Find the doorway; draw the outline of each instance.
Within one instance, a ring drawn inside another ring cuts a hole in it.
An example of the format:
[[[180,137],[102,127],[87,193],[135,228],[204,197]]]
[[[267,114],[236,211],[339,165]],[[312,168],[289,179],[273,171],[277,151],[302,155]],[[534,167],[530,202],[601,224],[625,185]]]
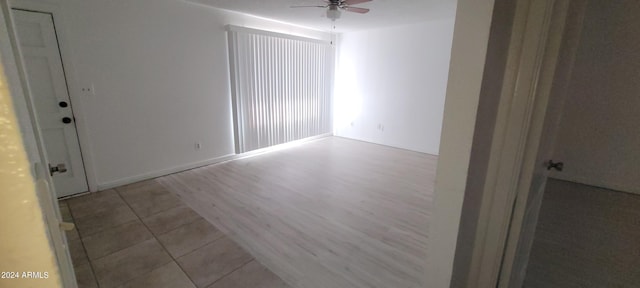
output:
[[[545,189],[538,218],[524,283],[524,287],[637,287],[640,280],[640,270],[637,265],[640,252],[640,223],[637,219],[640,209],[640,150],[640,135],[638,131],[640,100],[637,95],[640,88],[638,69],[640,65],[640,21],[637,16],[640,11],[640,2],[631,0],[615,1],[580,0],[585,5],[583,22],[570,78],[564,79],[566,87],[565,100],[551,159],[564,162],[562,171],[551,170],[550,180]]]
[[[88,191],[88,184],[72,106],[63,63],[60,51],[53,15],[50,13],[18,9],[12,9],[16,32],[27,76],[32,104],[32,119],[34,119],[41,134],[47,157],[49,161],[50,171],[58,198]]]

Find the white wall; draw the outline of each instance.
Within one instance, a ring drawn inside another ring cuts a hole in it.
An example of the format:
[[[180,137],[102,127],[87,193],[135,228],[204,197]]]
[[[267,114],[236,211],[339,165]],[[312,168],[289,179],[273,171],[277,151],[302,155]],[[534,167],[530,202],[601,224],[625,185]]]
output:
[[[230,24],[329,40],[330,35],[289,25],[175,0],[120,0],[100,1],[66,0],[62,1],[44,1],[61,7],[61,23],[67,45],[72,51],[70,59],[64,59],[70,81],[70,90],[74,106],[82,108],[76,116],[79,121],[85,121],[89,157],[98,185],[102,188],[121,184],[212,161],[234,153],[227,45],[225,25]],[[86,87],[94,87],[93,93],[81,92]],[[195,151],[195,142],[202,142],[201,150]]]
[[[345,33],[340,36],[338,42],[338,56],[335,87],[334,123],[335,135],[432,154],[438,154],[451,51],[454,20],[452,15],[450,18],[411,25],[372,30]]]
[[[554,172],[553,177],[586,184],[634,193],[640,193],[640,137],[640,75],[637,70],[640,65],[640,19],[640,6],[636,0],[612,1],[589,1],[585,17],[585,24],[577,53],[555,149],[554,160],[565,162],[564,172]]]

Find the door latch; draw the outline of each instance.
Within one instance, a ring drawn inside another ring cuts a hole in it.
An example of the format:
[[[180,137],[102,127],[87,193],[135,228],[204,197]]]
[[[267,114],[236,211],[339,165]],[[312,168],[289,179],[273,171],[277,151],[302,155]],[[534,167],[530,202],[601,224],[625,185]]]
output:
[[[47,164],[49,165],[49,171],[51,176],[53,176],[55,172],[56,173],[63,173],[67,172],[66,164],[62,163],[55,166],[51,166],[51,164]]]
[[[563,169],[564,163],[562,162],[553,162],[553,160],[549,160],[547,164],[547,170],[549,170],[554,169],[558,171],[562,171]]]

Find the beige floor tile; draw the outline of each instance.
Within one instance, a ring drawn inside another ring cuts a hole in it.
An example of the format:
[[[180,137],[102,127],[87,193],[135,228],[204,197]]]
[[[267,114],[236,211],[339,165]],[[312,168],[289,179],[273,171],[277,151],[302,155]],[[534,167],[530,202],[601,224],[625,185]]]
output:
[[[219,279],[252,260],[251,255],[246,252],[239,246],[227,237],[224,237],[190,253],[177,259],[178,263],[196,285],[201,288],[211,284]]]
[[[173,261],[160,267],[147,274],[137,278],[120,287],[122,288],[194,288],[196,287],[187,276],[175,262]]]
[[[75,220],[93,215],[101,214],[127,205],[114,189],[109,190],[107,190],[69,199],[67,203],[68,203],[72,215]]]
[[[75,228],[69,231],[65,231],[66,235],[68,241],[80,239],[79,234],[77,230],[77,228],[73,227]]]
[[[140,182],[116,188],[116,189],[139,217],[143,218],[183,205],[179,199],[154,180],[150,180],[148,181]]]
[[[99,232],[83,238],[82,240],[85,246],[89,259],[93,260],[132,246],[154,237],[143,224],[138,219],[119,226]]]
[[[224,236],[225,235],[205,220],[201,218],[189,224],[184,225],[174,230],[158,236],[158,239],[173,257],[177,258],[197,249]]]
[[[81,237],[86,237],[95,233],[127,223],[137,219],[137,217],[129,207],[125,205],[111,210],[101,212],[96,214],[81,218],[76,218],[75,222]]]
[[[163,265],[172,261],[171,257],[167,254],[159,243],[154,238],[141,243],[93,261],[93,265],[97,280],[101,288],[116,287],[138,277],[149,273],[155,269]]]
[[[283,280],[255,260],[253,260],[239,269],[212,284],[207,288],[291,288]]]
[[[176,207],[143,219],[142,220],[152,233],[156,235],[160,235],[172,230],[201,218],[194,210],[189,207],[183,205]]]
[[[74,267],[76,277],[77,285],[78,283],[78,288],[98,288],[97,282],[94,275],[90,265],[91,264],[87,263],[75,268]]]
[[[69,240],[68,243],[69,251],[72,261],[74,267],[78,267],[82,265],[90,263],[89,262],[89,261],[82,243],[80,239],[75,239],[77,240]]]

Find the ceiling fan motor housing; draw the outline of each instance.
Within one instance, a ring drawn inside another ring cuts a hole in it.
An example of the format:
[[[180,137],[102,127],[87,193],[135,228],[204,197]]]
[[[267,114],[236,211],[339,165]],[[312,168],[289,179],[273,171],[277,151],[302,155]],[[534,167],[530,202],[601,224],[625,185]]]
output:
[[[328,10],[327,11],[327,18],[334,20],[339,19],[341,15],[341,13],[338,8],[340,8],[336,5],[330,5]]]

